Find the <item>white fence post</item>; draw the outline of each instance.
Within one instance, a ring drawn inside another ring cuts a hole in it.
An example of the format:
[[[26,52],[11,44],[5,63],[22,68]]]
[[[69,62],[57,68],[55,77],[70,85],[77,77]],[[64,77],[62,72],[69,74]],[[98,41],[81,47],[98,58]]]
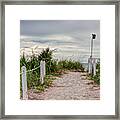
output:
[[[22,66],[22,90],[23,100],[27,100],[28,99],[27,88],[27,82],[26,71],[26,67],[24,66]]]
[[[90,75],[90,59],[88,57],[88,72]]]
[[[94,59],[93,62],[93,74],[96,75],[96,59]]]
[[[89,75],[91,73],[94,75],[96,75],[96,59],[94,58],[89,58],[88,61],[88,71]]]
[[[88,72],[89,74],[92,73],[92,59],[90,57],[88,60]]]
[[[44,79],[46,72],[45,65],[45,61],[41,61],[40,64],[40,80],[42,85],[44,83]]]

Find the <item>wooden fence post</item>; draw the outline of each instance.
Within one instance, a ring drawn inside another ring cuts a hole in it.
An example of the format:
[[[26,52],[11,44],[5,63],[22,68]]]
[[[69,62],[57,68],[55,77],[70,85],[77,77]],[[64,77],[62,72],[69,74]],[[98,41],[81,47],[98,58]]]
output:
[[[22,66],[22,92],[23,100],[27,100],[28,99],[27,88],[27,82],[26,71],[26,67],[24,66]]]
[[[90,75],[90,59],[88,57],[88,72]]]
[[[93,62],[93,75],[96,75],[96,59],[94,59]]]
[[[44,78],[46,74],[45,63],[45,61],[41,61],[40,64],[40,80],[42,85],[44,82]]]
[[[92,59],[90,57],[88,60],[88,72],[89,74],[92,73]]]

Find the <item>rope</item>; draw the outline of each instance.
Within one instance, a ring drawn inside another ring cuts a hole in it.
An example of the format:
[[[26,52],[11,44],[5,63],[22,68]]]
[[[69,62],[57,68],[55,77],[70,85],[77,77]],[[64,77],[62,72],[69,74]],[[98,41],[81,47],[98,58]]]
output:
[[[31,70],[26,71],[26,73],[32,71],[36,70],[37,69],[41,67],[39,66]],[[23,74],[21,71],[20,75]]]

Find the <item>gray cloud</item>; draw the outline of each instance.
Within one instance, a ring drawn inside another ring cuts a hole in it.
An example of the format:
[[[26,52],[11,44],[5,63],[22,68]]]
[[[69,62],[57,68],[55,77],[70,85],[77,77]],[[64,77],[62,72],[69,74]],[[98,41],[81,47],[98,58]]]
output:
[[[48,35],[49,34],[62,34],[74,32],[74,31],[85,32],[89,31],[90,32],[99,32],[100,25],[98,20],[21,20],[20,23],[20,28],[21,26],[20,33],[21,35],[32,36]]]

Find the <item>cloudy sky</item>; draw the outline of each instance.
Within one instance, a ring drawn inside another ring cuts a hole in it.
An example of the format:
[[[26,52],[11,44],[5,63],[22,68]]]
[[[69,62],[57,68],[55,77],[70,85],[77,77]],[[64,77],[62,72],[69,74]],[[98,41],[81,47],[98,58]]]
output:
[[[41,51],[43,49],[48,47],[51,49],[56,49],[56,50],[53,55],[54,58],[57,59],[71,59],[78,60],[82,62],[87,62],[87,60],[90,55],[90,49],[91,33],[95,33],[97,34],[97,38],[94,41],[94,51],[93,56],[96,57],[100,57],[100,21],[96,20],[21,20],[20,23],[20,48],[25,50],[27,54],[29,51],[30,53],[30,48],[36,48],[37,51]]]

